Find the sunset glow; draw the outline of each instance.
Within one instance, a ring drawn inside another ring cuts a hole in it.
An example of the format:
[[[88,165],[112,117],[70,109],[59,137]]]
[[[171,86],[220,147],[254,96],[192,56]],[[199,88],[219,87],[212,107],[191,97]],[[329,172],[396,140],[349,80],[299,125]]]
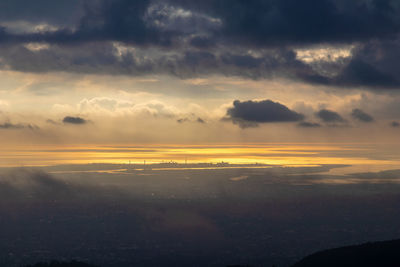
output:
[[[95,146],[34,146],[27,150],[22,148],[2,150],[0,155],[2,167],[43,166],[66,164],[90,164],[94,163],[135,164],[141,165],[145,160],[147,164],[152,164],[174,162],[182,164],[187,163],[215,163],[225,162],[231,164],[256,164],[275,165],[291,167],[300,166],[317,166],[329,164],[334,165],[345,165],[349,167],[357,165],[359,169],[363,167],[377,171],[389,167],[394,168],[400,164],[400,151],[389,156],[384,156],[385,149],[376,145],[360,144],[339,144],[335,145],[319,144],[258,144],[244,145],[234,144],[220,145],[192,145],[188,146],[174,145],[138,145],[116,146],[111,145]]]

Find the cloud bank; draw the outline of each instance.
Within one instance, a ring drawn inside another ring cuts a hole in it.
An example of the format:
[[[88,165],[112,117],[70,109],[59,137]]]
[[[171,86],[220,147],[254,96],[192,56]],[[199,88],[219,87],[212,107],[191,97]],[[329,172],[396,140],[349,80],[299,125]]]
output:
[[[255,79],[280,77],[312,84],[341,87],[363,87],[371,89],[391,89],[400,87],[399,68],[400,42],[397,37],[400,31],[400,5],[395,1],[380,1],[308,0],[300,2],[292,0],[216,1],[207,0],[197,3],[178,0],[160,1],[141,0],[137,1],[120,0],[78,1],[62,1],[56,5],[50,1],[42,0],[31,4],[22,4],[18,1],[8,1],[1,4],[4,15],[0,20],[0,68],[27,72],[40,72],[61,71],[81,73],[128,75],[166,74],[183,78],[213,75],[238,76]],[[300,56],[299,49],[315,55],[305,61]],[[328,45],[333,48],[325,57],[321,56],[321,50]],[[348,45],[346,54],[335,52]]]

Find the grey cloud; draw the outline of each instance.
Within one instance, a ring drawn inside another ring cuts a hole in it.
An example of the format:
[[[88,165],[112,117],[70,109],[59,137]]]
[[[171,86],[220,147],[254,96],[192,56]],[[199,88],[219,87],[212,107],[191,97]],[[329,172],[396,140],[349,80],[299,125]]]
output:
[[[190,120],[187,118],[181,118],[177,120],[178,123],[182,123],[187,122]]]
[[[285,106],[277,102],[274,102],[270,100],[256,101],[251,100],[242,102],[239,100],[235,100],[233,103],[233,107],[227,110],[227,118],[238,124],[243,128],[256,126],[260,123],[283,122],[292,122],[299,121],[304,119],[304,115],[291,110]]]
[[[323,121],[329,123],[345,122],[345,121],[341,115],[336,112],[330,110],[324,109],[322,109],[316,113],[317,117],[318,117]]]
[[[20,124],[13,124],[8,122],[4,122],[6,123],[0,124],[0,128],[3,129],[19,129],[24,128],[24,125]]]
[[[195,122],[203,124],[206,123],[202,118],[198,117],[196,118],[198,119],[191,119],[186,117],[184,118],[177,119],[178,124],[179,123],[190,122]]]
[[[80,117],[65,116],[67,117],[64,117],[63,122],[63,123],[70,124],[86,124],[87,122],[88,121]]]
[[[310,122],[302,122],[298,123],[299,128],[300,127],[307,128],[317,128],[322,126],[318,123]]]
[[[202,118],[198,117],[196,121],[199,123],[200,123],[204,124],[205,122]]]
[[[47,119],[46,122],[50,124],[56,125],[59,124],[59,123],[51,119]]]
[[[370,115],[366,113],[360,109],[353,109],[351,115],[354,118],[360,121],[365,122],[370,122],[374,121],[373,117]]]
[[[394,121],[390,123],[391,126],[396,128],[399,127],[400,127],[400,123],[396,121]]]
[[[26,129],[35,130],[39,129],[39,127],[35,125],[31,124],[23,124],[17,123],[19,124],[14,124],[9,122],[5,122],[1,124],[0,125],[0,129]]]

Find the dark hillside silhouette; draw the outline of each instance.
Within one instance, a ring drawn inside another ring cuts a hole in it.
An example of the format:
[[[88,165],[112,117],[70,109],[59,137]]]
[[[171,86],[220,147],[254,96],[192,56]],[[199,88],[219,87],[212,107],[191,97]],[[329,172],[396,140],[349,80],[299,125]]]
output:
[[[295,264],[291,267],[322,267],[320,266],[329,267],[344,267],[348,266],[355,267],[359,266],[362,267],[396,267],[400,266],[400,240],[393,240],[391,241],[387,241],[367,243],[361,245],[349,246],[326,250],[318,252],[306,257]]]

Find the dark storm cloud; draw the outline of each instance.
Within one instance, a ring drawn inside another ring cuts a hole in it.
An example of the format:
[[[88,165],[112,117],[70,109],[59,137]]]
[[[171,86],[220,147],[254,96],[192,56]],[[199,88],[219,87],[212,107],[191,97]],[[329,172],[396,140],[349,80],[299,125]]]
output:
[[[395,39],[393,40],[377,40],[366,43],[354,50],[354,54],[352,60],[342,72],[339,77],[339,82],[350,85],[363,85],[373,87],[381,87],[394,88],[400,86],[400,82],[399,78],[400,73],[399,69],[400,55],[400,39]]]
[[[349,42],[395,35],[400,30],[400,22],[398,18],[399,6],[396,1],[361,0],[355,1],[335,0],[306,0],[301,2],[293,0],[254,0],[250,1],[234,0],[224,0],[220,1],[208,0],[199,2],[175,0],[165,1],[131,0],[112,0],[86,1],[84,6],[76,1],[63,1],[56,4],[52,1],[41,0],[32,4],[19,1],[4,1],[1,12],[9,14],[9,20],[29,20],[40,16],[42,21],[47,21],[65,18],[72,10],[83,9],[83,14],[77,24],[77,29],[71,33],[61,30],[54,34],[47,33],[40,36],[31,36],[31,38],[41,38],[47,41],[68,41],[107,40],[157,44],[164,39],[162,35],[168,32],[164,41],[169,42],[168,37],[173,32],[181,36],[188,32],[195,32],[204,31],[220,42],[225,41],[265,46],[278,45],[292,45],[298,43],[303,43]],[[179,16],[179,7],[186,11],[185,16]],[[168,31],[169,27],[177,30]],[[220,27],[213,26],[213,22]]]
[[[44,22],[67,26],[67,25],[75,23],[83,14],[83,6],[81,1],[77,0],[60,0],[56,1],[50,0],[38,0],[34,1],[16,0],[4,0],[0,2],[0,21],[16,21],[37,22],[42,23]]]
[[[307,128],[317,128],[322,126],[318,123],[310,122],[302,122],[298,123],[299,128],[300,127]]]
[[[383,87],[390,88],[399,86],[400,84],[397,78],[393,77],[391,74],[383,72],[368,62],[362,61],[355,58],[342,70],[342,72],[331,82],[336,85],[349,86],[360,86],[379,87]]]
[[[3,32],[2,42],[44,42],[60,44],[79,44],[87,42],[110,41],[118,41],[135,44],[144,45],[150,44],[157,45],[168,45],[173,34],[171,31],[158,30],[147,23],[144,19],[150,1],[146,0],[138,0],[134,1],[124,0],[103,0],[99,1],[87,1],[83,7],[84,13],[76,24],[67,26],[54,31],[44,31],[29,33],[13,33],[9,31]],[[52,18],[52,16],[45,16],[45,17]],[[32,16],[27,15],[28,19]],[[74,8],[78,8],[77,4]]]
[[[336,112],[330,110],[324,109],[322,109],[316,113],[317,117],[319,117],[322,121],[330,123],[342,122],[346,121],[341,117],[343,116],[340,115]]]
[[[109,43],[87,43],[80,46],[64,46],[54,45],[37,51],[33,51],[22,45],[14,46],[7,45],[0,48],[0,56],[4,60],[0,63],[5,67],[24,72],[34,72],[65,71],[79,73],[90,73],[118,75],[122,74],[129,75],[164,74],[176,76],[182,78],[219,74],[230,76],[239,76],[253,79],[266,78],[274,76],[291,76],[298,79],[314,79],[315,74],[311,67],[297,60],[295,53],[286,49],[274,49],[265,51],[259,56],[250,55],[246,52],[237,51],[237,53],[197,51],[191,50],[175,52],[168,54],[156,53],[149,56],[146,49],[137,49],[119,54],[118,47]]]
[[[370,115],[366,113],[360,109],[353,109],[351,115],[354,118],[360,121],[365,122],[370,122],[374,121],[373,117]]]
[[[375,40],[366,42],[358,45],[352,49],[352,56],[347,60],[339,60],[335,62],[328,63],[324,62],[312,62],[314,72],[310,72],[305,75],[298,75],[294,78],[310,83],[346,88],[357,87],[362,89],[366,88],[374,90],[389,89],[396,89],[400,88],[400,70],[400,39],[396,38],[389,40]]]
[[[277,102],[274,102],[270,100],[256,101],[251,100],[242,102],[239,100],[235,100],[233,103],[233,107],[227,110],[227,118],[238,124],[242,127],[249,127],[256,126],[260,123],[283,122],[290,122],[299,121],[304,119],[304,115],[291,110],[285,106]]]
[[[147,0],[121,0],[57,1],[41,0],[34,3],[18,0],[0,2],[0,55],[0,67],[21,71],[34,72],[63,71],[85,73],[105,73],[131,75],[162,74],[172,75],[182,78],[215,74],[246,77],[252,79],[282,77],[314,84],[343,87],[394,88],[400,87],[399,75],[400,47],[396,38],[400,31],[400,6],[397,1],[385,0],[307,0],[303,1],[289,0],[250,0],[193,1],[171,0],[167,1]],[[308,64],[297,59],[295,49],[328,45],[354,44],[352,56],[348,61],[339,60],[328,64],[323,63]],[[135,52],[131,51],[121,55],[111,42],[118,42],[135,48]],[[49,44],[45,50],[28,50],[23,44],[32,42]],[[54,29],[29,29],[29,23],[46,23]]]
[[[248,1],[234,0],[227,0],[217,1],[209,0],[193,2],[193,1],[172,0],[171,3],[176,3],[186,8],[209,14],[222,20],[223,28],[219,34],[231,41],[245,43],[253,45],[291,45],[297,43],[350,42],[354,40],[362,40],[390,36],[398,33],[400,26],[398,17],[399,7],[396,1],[371,1],[363,0],[357,1],[335,0],[307,0],[303,1],[289,0],[271,0],[267,1],[259,0]]]
[[[197,48],[208,48],[213,46],[217,43],[216,42],[214,39],[207,37],[198,36],[193,38],[190,41],[190,45]]]
[[[84,124],[88,122],[84,119],[79,117],[75,117],[68,116],[64,117],[63,122],[63,123],[72,124]]]
[[[21,45],[17,46],[7,46],[0,48],[0,55],[9,67],[17,71],[32,72],[66,71],[80,73],[98,73],[121,74],[130,74],[135,75],[149,73],[153,66],[144,59],[140,64],[137,62],[143,58],[139,57],[135,58],[130,52],[122,57],[118,57],[116,48],[112,45],[108,43],[87,43],[79,46],[63,47],[55,45],[47,49],[33,51]]]

